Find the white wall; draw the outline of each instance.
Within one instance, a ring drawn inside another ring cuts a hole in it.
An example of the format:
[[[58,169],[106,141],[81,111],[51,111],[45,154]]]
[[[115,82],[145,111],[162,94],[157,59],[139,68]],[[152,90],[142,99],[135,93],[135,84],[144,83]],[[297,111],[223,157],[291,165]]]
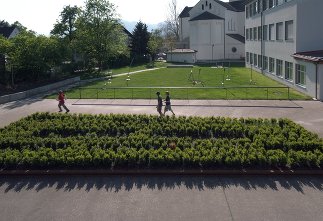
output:
[[[319,64],[318,67],[318,76],[319,74],[318,81],[318,92],[320,101],[323,101],[323,84],[322,86],[323,82],[323,64]]]
[[[185,63],[194,64],[196,60],[195,59],[195,53],[167,53],[167,62],[174,62]]]
[[[190,48],[197,51],[197,60],[212,60],[212,47],[213,49],[213,58],[214,60],[223,58],[224,48],[223,24],[223,20],[205,20],[201,21],[194,21],[190,22]]]

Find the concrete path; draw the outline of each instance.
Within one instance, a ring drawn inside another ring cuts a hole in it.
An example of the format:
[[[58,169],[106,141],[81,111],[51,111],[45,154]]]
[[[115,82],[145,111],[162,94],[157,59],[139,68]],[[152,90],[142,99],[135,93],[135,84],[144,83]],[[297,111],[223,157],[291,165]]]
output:
[[[173,100],[172,103],[174,112],[177,116],[181,115],[188,116],[222,116],[238,118],[242,117],[263,118],[288,118],[300,124],[309,130],[317,134],[323,138],[323,103],[318,101],[272,101],[262,100],[258,101],[250,100]],[[106,114],[111,113],[140,114],[157,114],[156,107],[156,100],[95,100],[83,99],[85,100],[67,100],[67,104],[70,108],[72,113]],[[0,105],[0,127],[5,126],[24,117],[36,112],[57,112],[57,101],[48,99],[36,98],[32,98]]]
[[[70,221],[74,220],[81,221],[97,220],[122,221],[126,220],[139,221],[153,220],[158,221],[217,221],[257,221],[261,220],[278,221],[315,221],[322,220],[323,214],[323,177],[277,177],[273,176],[215,177],[158,176],[134,177],[114,176],[110,177],[94,176],[86,177],[74,176],[64,177],[46,176],[44,177],[0,177],[0,203],[1,213],[0,220],[23,220],[38,221],[49,220],[54,221],[59,220]]]

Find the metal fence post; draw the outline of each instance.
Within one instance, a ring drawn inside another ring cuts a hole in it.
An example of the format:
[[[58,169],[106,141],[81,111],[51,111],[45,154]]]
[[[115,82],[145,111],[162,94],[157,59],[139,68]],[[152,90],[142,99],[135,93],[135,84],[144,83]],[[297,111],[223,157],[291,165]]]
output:
[[[224,88],[226,89],[226,100],[228,100],[228,88]]]
[[[97,98],[98,100],[98,96],[99,92],[97,88],[97,90]]]
[[[115,98],[115,88],[113,88],[114,90],[114,100]]]
[[[82,91],[81,87],[79,90],[80,100],[82,98],[81,89]]]
[[[267,100],[269,100],[269,88],[267,86]]]

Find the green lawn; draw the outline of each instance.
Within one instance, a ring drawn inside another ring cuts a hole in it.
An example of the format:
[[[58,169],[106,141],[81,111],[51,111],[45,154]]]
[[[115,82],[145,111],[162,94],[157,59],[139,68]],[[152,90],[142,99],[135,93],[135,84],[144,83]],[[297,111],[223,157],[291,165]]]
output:
[[[128,76],[113,77],[111,84],[106,80],[94,82],[80,88],[73,89],[67,92],[68,98],[114,98],[119,99],[128,98],[139,99],[141,98],[146,99],[155,98],[155,91],[161,91],[164,96],[164,91],[169,90],[171,94],[172,99],[288,99],[288,88],[265,88],[268,87],[283,87],[285,86],[261,74],[247,68],[237,67],[224,70],[223,68],[200,67],[196,66],[193,69],[189,68],[164,68],[131,75],[129,81],[126,80]],[[294,90],[290,89],[289,99],[310,99],[309,97]],[[125,68],[114,71],[113,74],[122,73],[127,73],[129,69]],[[131,69],[130,71],[140,70],[140,66],[135,69]],[[173,87],[193,87],[191,88],[171,88]],[[150,88],[132,88],[134,87],[152,87]],[[194,85],[193,81],[197,82]]]

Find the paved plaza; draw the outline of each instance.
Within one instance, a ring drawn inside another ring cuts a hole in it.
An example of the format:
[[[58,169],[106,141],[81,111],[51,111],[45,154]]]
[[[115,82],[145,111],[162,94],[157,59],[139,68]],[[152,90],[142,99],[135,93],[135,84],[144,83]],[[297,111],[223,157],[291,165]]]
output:
[[[323,176],[317,176],[0,176],[0,203],[1,213],[0,220],[62,220],[66,221],[73,220],[81,221],[96,220],[136,220],[140,221],[151,220],[195,220],[199,221],[216,220],[244,220],[248,221],[271,220],[305,220],[310,221],[322,220],[323,214]],[[172,100],[173,108],[177,116],[209,116],[279,118],[289,118],[323,137],[323,103],[315,101],[257,101],[245,100],[241,101],[209,100]],[[138,114],[158,114],[156,110],[156,100],[67,100],[67,105],[72,111],[68,114],[79,113],[104,114],[115,113]],[[0,105],[0,128],[24,117],[36,112],[58,112],[57,101],[35,97],[28,99]]]

